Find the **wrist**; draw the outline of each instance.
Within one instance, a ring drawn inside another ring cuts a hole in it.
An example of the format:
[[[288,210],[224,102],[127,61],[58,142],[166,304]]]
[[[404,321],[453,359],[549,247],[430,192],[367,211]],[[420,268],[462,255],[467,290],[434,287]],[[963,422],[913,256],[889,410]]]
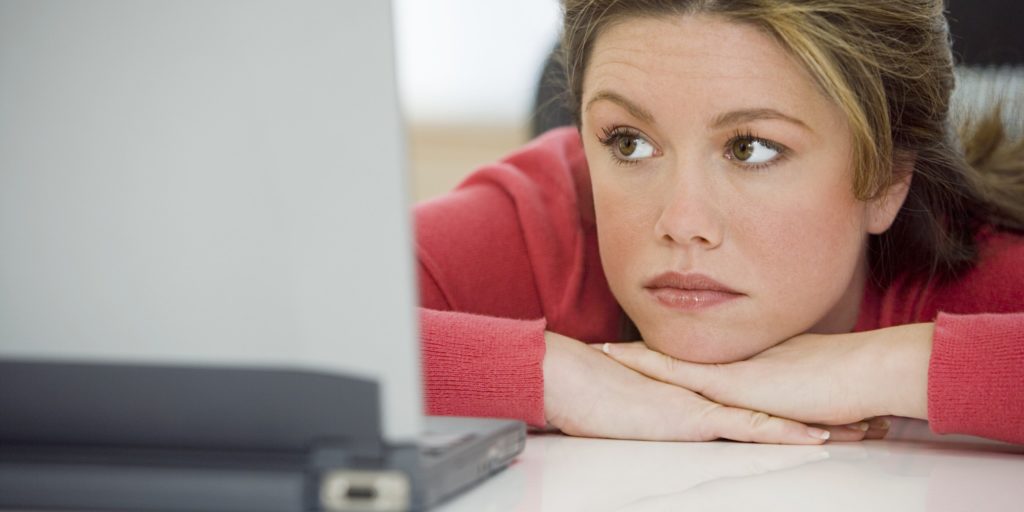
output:
[[[880,414],[922,419],[927,419],[927,385],[934,327],[933,322],[898,326],[879,330],[873,332],[874,344],[882,356],[878,366],[880,373],[875,375],[875,382],[879,385],[877,395],[881,400]]]
[[[575,340],[556,333],[545,331],[545,355],[542,363],[544,383],[543,387],[544,399],[544,411],[546,423],[546,429],[551,430],[557,429],[564,424],[564,413],[563,408],[566,400],[565,391],[568,387],[565,380],[574,378],[574,371],[570,368],[572,360],[567,358],[567,350],[571,349]]]

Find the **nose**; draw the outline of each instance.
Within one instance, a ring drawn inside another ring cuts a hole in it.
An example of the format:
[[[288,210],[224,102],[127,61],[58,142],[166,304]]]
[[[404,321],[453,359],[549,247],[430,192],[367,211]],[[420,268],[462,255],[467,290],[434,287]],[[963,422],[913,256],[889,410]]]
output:
[[[662,209],[655,225],[655,235],[658,239],[673,244],[713,249],[722,243],[724,232],[724,222],[721,210],[718,206],[711,181],[700,177],[700,171],[695,172],[687,171],[679,173],[679,177],[673,185],[666,188]]]

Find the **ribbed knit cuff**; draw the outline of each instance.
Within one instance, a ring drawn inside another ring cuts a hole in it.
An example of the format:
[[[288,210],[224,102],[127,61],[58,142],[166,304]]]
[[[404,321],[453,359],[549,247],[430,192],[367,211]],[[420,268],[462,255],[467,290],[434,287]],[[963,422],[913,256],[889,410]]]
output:
[[[930,428],[937,433],[960,433],[980,436],[1017,443],[1024,443],[1024,313],[962,315],[940,314],[936,320],[928,379],[928,412]]]
[[[428,414],[435,415],[503,418],[520,419],[535,427],[543,427],[545,423],[543,392],[543,359],[545,352],[544,332],[546,324],[544,320],[514,320],[474,315],[465,313],[420,309],[420,322],[425,401]]]

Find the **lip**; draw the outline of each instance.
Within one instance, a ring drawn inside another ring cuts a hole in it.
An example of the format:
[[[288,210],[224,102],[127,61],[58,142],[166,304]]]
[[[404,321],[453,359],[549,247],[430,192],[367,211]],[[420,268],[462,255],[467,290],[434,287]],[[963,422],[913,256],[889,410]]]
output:
[[[693,311],[717,306],[742,297],[744,294],[732,289],[708,276],[698,273],[691,273],[665,272],[647,281],[644,285],[645,290],[662,305],[671,309],[685,311]]]

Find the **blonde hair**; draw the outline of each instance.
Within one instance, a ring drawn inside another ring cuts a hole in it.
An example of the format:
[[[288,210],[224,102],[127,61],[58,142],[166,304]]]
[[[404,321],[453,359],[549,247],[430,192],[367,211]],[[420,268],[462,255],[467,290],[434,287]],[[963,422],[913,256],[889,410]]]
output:
[[[561,59],[565,68],[569,106],[578,126],[583,77],[595,40],[607,26],[630,18],[703,13],[758,27],[774,38],[807,68],[821,90],[844,111],[853,135],[854,194],[863,201],[877,198],[902,177],[899,172],[912,168],[913,178],[906,202],[889,231],[870,240],[871,272],[880,285],[903,273],[924,277],[948,278],[971,266],[976,258],[975,233],[982,224],[1017,230],[1024,229],[1024,140],[1008,141],[997,110],[981,120],[968,123],[958,138],[950,126],[950,97],[955,83],[948,25],[939,0],[565,0]]]

